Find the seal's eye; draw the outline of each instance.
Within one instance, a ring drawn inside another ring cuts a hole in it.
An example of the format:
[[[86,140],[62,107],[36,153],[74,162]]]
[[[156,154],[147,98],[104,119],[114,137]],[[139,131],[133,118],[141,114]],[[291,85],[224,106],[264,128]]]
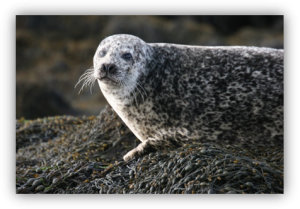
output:
[[[124,53],[122,56],[122,58],[126,60],[127,61],[131,60],[132,59],[132,55],[129,53]]]
[[[100,57],[104,57],[106,55],[106,51],[100,51],[99,54]]]

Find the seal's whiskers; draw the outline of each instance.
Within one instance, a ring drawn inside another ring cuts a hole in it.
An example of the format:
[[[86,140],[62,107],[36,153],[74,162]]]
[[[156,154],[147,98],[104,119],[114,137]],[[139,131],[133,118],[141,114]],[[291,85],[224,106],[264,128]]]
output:
[[[137,84],[136,86],[125,77],[124,80],[127,80],[124,82],[128,83],[132,84],[129,86],[128,84],[126,85],[130,87],[131,88],[129,88],[131,92],[134,92],[135,96],[134,94],[135,98],[136,102],[137,102],[136,96],[137,96],[136,88],[138,92],[141,96],[144,103],[145,99],[145,96],[146,98],[147,94],[144,88],[140,85],[138,81],[136,79],[136,84]],[[144,91],[141,91],[142,90]]]
[[[145,92],[145,97],[147,97],[147,93],[140,83],[137,81],[139,80],[136,81],[137,85],[138,85],[137,87],[138,89],[138,86],[143,90],[144,94]]]
[[[92,87],[94,86],[96,79],[94,76],[94,70],[95,69],[91,68],[87,70],[86,70],[82,76],[80,77],[78,82],[77,83],[74,88],[76,88],[79,83],[83,81],[84,81],[81,88],[80,89],[79,93],[78,93],[79,95],[81,91],[86,87],[90,86],[90,91],[92,95]]]
[[[127,89],[129,90],[129,94],[132,93],[134,97],[134,99],[133,99],[136,103],[137,107],[138,105],[138,104],[136,96],[135,88],[133,84],[129,82],[130,83],[126,82],[129,80],[127,79],[123,79],[123,83],[124,82]]]

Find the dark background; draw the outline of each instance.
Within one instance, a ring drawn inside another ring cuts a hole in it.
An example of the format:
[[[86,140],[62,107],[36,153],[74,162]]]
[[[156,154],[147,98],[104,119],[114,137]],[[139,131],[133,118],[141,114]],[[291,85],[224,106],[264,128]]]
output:
[[[24,117],[28,119],[32,119],[40,117],[60,115],[94,115],[99,113],[106,103],[97,84],[93,87],[92,96],[88,88],[78,95],[81,85],[74,89],[76,83],[85,70],[93,65],[92,60],[96,49],[101,40],[110,35],[123,33],[135,35],[147,42],[161,42],[181,44],[210,46],[223,45],[234,45],[259,46],[277,48],[283,48],[283,16],[16,16],[16,115],[17,119]]]

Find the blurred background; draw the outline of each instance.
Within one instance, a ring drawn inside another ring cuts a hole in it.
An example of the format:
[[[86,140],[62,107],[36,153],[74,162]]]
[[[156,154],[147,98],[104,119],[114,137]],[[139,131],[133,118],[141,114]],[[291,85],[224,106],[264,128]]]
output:
[[[27,119],[33,119],[47,116],[64,115],[97,115],[104,108],[107,103],[102,94],[97,83],[93,87],[91,95],[89,88],[78,94],[81,84],[75,89],[75,85],[84,71],[93,65],[92,59],[99,43],[106,37],[115,34],[131,34],[139,37],[148,43],[169,43],[210,46],[225,46],[236,45],[270,47],[282,49],[284,45],[283,25],[284,23],[283,16],[16,16],[16,119],[23,117]]]

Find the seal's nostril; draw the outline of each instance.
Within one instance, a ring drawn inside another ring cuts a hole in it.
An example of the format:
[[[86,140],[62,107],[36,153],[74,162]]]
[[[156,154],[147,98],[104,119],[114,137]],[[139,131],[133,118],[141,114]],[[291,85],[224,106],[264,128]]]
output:
[[[101,74],[102,73],[106,73],[106,65],[104,64],[103,63],[100,69]]]
[[[103,64],[101,68],[102,73],[103,72],[110,73],[112,74],[116,72],[117,70],[116,66],[113,64]]]
[[[113,73],[115,73],[117,68],[116,67],[114,64],[112,64],[108,66],[108,72]]]

